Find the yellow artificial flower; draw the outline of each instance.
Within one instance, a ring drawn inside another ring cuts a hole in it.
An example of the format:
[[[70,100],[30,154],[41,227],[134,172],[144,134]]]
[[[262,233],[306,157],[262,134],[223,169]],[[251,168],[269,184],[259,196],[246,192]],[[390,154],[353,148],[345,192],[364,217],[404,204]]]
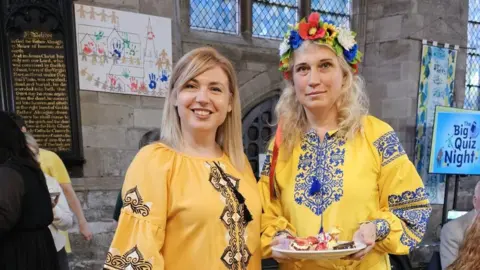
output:
[[[327,34],[327,40],[331,41],[335,40],[334,39],[338,34],[337,28],[332,24],[328,23],[323,23],[323,27],[325,30]]]

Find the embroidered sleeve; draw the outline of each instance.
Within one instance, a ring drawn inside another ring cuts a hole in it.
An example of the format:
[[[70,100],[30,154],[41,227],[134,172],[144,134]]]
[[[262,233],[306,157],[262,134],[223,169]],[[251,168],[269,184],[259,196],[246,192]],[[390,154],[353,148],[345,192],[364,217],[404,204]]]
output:
[[[380,210],[370,218],[376,224],[377,232],[377,243],[376,248],[384,252],[394,254],[406,254],[411,251],[422,239],[426,230],[428,220],[431,212],[431,208],[424,187],[423,183],[414,166],[408,158],[398,138],[393,130],[389,130],[375,140],[373,144],[378,153],[379,167],[380,165],[378,183],[380,199]]]
[[[265,161],[260,179],[258,183],[262,203],[261,230],[261,239],[262,257],[265,258],[271,257],[271,248],[270,246],[271,242],[277,233],[283,231],[287,231],[295,236],[296,232],[294,228],[283,215],[282,206],[279,199],[271,200],[270,199],[269,176],[271,153],[270,149]]]
[[[137,155],[128,169],[122,191],[123,205],[117,228],[104,265],[104,269],[113,270],[133,269],[156,270],[164,270],[164,260],[161,251],[164,242],[167,213],[167,190],[168,164],[167,160],[172,157],[167,153],[155,150],[156,145],[144,147]],[[157,165],[162,163],[164,166]]]

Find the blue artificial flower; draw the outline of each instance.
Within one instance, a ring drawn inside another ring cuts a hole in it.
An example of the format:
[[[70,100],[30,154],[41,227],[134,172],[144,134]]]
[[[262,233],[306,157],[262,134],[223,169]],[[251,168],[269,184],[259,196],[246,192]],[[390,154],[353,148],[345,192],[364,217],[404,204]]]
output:
[[[291,30],[290,36],[289,38],[289,42],[291,46],[294,50],[301,46],[301,45],[303,42],[302,38],[301,37],[296,30]]]
[[[344,48],[343,53],[345,58],[348,63],[350,63],[355,59],[358,49],[358,45],[356,44],[349,50],[345,50]]]

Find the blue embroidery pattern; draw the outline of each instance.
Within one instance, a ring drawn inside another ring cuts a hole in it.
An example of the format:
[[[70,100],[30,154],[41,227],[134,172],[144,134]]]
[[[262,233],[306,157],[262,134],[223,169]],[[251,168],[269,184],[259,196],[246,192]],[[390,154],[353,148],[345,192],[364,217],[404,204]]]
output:
[[[424,236],[431,211],[431,207],[428,201],[427,193],[423,187],[419,187],[414,191],[406,191],[399,195],[390,195],[388,198],[389,207],[392,213],[403,221],[402,225],[403,229],[403,233],[401,237],[401,243],[409,247],[410,251],[415,247]]]
[[[371,221],[376,225],[376,241],[381,241],[385,239],[388,235],[390,232],[390,225],[386,220],[382,219],[379,219]]]
[[[321,215],[325,210],[329,206],[334,202],[339,201],[343,195],[343,171],[345,151],[345,139],[341,137],[333,135],[333,136],[326,135],[322,143],[316,132],[312,130],[306,133],[302,141],[301,148],[303,152],[299,159],[298,168],[298,173],[296,177],[294,192],[294,199],[297,204],[306,206],[316,215]],[[320,183],[320,190],[317,194],[309,195],[312,184],[317,181]]]
[[[406,154],[406,153],[394,131],[391,131],[386,133],[379,138],[373,143],[382,158],[382,166],[386,165],[398,158]]]
[[[270,172],[270,168],[271,162],[272,152],[271,150],[267,150],[266,156],[265,159],[262,170],[261,175],[265,176],[269,176]]]
[[[418,187],[415,191],[406,191],[404,192],[400,195],[390,195],[388,198],[388,202],[390,208],[405,205],[406,203],[410,204],[426,200],[428,198],[426,190],[422,187]]]

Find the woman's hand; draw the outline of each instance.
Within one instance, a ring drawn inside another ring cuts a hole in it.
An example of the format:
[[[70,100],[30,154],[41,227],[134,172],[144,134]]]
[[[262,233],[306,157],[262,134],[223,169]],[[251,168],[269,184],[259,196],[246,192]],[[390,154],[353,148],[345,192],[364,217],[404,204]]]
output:
[[[289,257],[284,254],[272,250],[272,258],[278,262],[279,263],[293,263],[299,260],[297,260]],[[286,235],[282,235],[274,237],[270,245],[273,247],[279,245],[288,245],[290,242]]]
[[[58,203],[59,199],[59,195],[58,194],[55,198],[51,198],[52,200],[51,199],[52,204],[52,208],[56,208],[55,207]]]
[[[354,233],[353,240],[356,242],[360,242],[365,244],[366,248],[358,252],[347,257],[346,259],[353,260],[361,260],[372,250],[375,245],[376,237],[376,226],[374,223],[368,222],[370,223],[365,223],[361,225],[359,229]]]

